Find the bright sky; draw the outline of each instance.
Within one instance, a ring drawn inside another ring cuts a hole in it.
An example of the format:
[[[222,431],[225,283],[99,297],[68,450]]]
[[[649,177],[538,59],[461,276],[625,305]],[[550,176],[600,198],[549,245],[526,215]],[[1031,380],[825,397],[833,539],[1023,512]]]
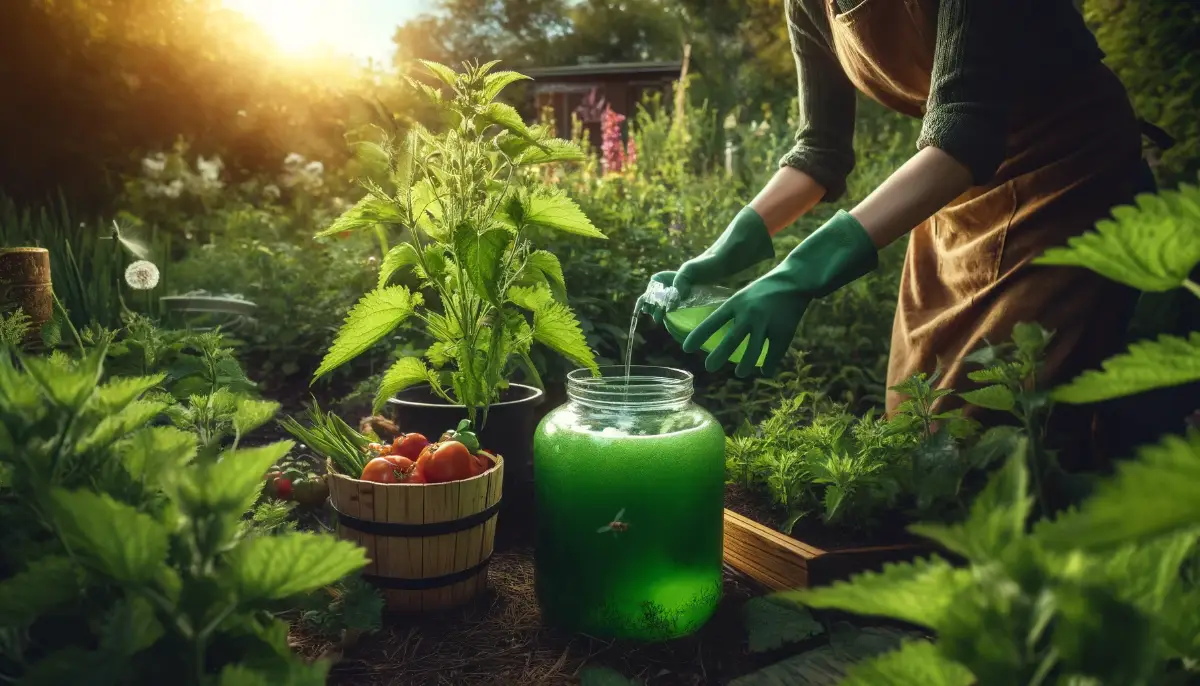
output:
[[[418,15],[432,10],[433,0],[223,0],[226,5],[242,12],[260,24],[284,52],[299,54],[323,44],[363,59],[372,58],[385,64],[390,63],[393,50],[392,39],[396,26]]]

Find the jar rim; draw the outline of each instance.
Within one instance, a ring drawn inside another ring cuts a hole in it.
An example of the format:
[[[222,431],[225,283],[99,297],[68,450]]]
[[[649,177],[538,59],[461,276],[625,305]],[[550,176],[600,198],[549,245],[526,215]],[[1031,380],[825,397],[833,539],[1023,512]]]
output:
[[[594,376],[590,369],[577,369],[568,374],[567,393],[570,400],[594,407],[629,410],[661,409],[690,402],[693,391],[693,375],[685,370],[661,366],[635,365],[630,367],[628,377],[624,365],[599,366],[599,376]]]

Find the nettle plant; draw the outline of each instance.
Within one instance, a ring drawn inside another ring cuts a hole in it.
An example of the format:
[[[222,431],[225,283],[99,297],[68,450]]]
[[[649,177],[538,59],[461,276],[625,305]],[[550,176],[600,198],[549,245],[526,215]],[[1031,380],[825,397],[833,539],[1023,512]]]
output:
[[[315,380],[367,350],[411,317],[420,320],[434,341],[422,357],[401,357],[384,375],[375,398],[376,411],[399,390],[425,383],[443,400],[465,406],[472,421],[500,396],[510,374],[520,368],[536,385],[541,383],[529,354],[532,343],[539,342],[581,366],[596,370],[596,363],[572,310],[567,305],[562,267],[554,253],[534,248],[529,237],[537,230],[552,230],[594,238],[605,238],[569,197],[542,184],[525,169],[545,163],[583,160],[584,154],[575,144],[551,137],[544,127],[528,127],[513,107],[494,100],[506,86],[527,77],[511,71],[492,72],[493,62],[458,73],[442,65],[426,62],[429,73],[444,84],[443,92],[410,79],[411,85],[437,106],[447,125],[439,134],[418,126],[358,145],[361,155],[385,172],[380,180],[363,180],[367,195],[319,235],[327,236],[386,225],[402,228],[404,241],[389,250],[382,261],[378,286],[355,305],[315,374]],[[420,284],[419,292],[388,282],[402,270],[412,270]],[[436,297],[427,303],[425,292]]]
[[[103,342],[78,360],[59,354],[41,358],[7,354],[0,357],[0,518],[6,524],[0,532],[0,681],[28,683],[324,684],[328,663],[305,664],[288,647],[288,625],[277,616],[305,594],[335,582],[367,564],[363,549],[329,535],[293,532],[272,535],[243,516],[261,494],[264,471],[292,448],[291,441],[206,455],[198,451],[197,434],[155,423],[170,403],[147,395],[164,381],[165,374],[106,378],[104,372],[107,344]],[[271,413],[261,411],[243,420],[247,431],[268,420]]]

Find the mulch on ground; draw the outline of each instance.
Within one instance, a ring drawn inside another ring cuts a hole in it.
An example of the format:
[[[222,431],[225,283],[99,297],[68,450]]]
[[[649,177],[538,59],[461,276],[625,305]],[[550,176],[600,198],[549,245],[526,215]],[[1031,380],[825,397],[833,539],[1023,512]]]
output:
[[[586,666],[607,666],[651,686],[690,686],[725,683],[758,667],[762,657],[748,654],[741,608],[745,601],[759,593],[735,573],[726,569],[724,596],[714,616],[697,635],[660,644],[640,644],[565,633],[543,625],[534,592],[532,550],[527,548],[496,552],[489,568],[490,593],[476,604],[460,610],[429,617],[386,616],[382,632],[360,638],[354,645],[340,649],[326,641],[295,633],[291,640],[299,652],[311,656],[324,655],[338,660],[329,678],[332,685],[485,686],[540,684],[577,684],[579,671]]]

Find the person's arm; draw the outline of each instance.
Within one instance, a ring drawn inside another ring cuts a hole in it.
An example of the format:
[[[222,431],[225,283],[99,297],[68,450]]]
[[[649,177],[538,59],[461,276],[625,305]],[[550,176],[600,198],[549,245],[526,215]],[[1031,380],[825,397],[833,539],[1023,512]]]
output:
[[[882,248],[899,238],[973,186],[990,181],[1005,157],[1008,112],[1013,88],[1007,69],[1010,59],[1012,29],[1010,23],[1011,10],[1003,0],[942,0],[939,4],[936,46],[930,93],[918,143],[919,151],[850,212],[863,226],[877,248]]]
[[[856,110],[856,91],[844,73],[822,27],[827,28],[823,0],[785,0],[785,17],[796,68],[798,92],[798,128],[795,145],[780,161],[781,169],[749,205],[759,213],[771,234],[776,234],[821,201],[835,201],[845,192],[845,182],[855,163],[852,145]]]

